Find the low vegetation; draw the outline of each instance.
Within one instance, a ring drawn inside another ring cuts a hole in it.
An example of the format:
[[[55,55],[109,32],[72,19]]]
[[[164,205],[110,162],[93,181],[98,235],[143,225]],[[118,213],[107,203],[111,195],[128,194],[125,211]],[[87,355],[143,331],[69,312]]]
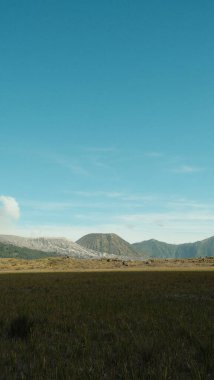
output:
[[[185,379],[201,380],[214,378],[214,272],[151,272],[40,273],[0,274],[0,366],[1,380],[18,379],[79,379],[83,380],[118,379],[124,380],[133,379]]]
[[[30,249],[25,247],[21,247],[14,245],[0,242],[0,258],[15,258],[29,260],[42,259],[50,257],[55,257],[60,256],[55,253],[53,252],[46,252],[33,249]]]

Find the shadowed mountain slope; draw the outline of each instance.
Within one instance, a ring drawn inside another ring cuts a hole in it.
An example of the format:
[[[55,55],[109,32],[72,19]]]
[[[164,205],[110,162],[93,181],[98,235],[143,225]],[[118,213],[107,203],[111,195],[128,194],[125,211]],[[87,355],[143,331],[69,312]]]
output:
[[[15,246],[11,244],[3,243],[0,242],[0,258],[12,258],[29,260],[40,259],[44,259],[50,257],[55,257],[59,256],[58,254],[51,252],[47,252],[31,249],[25,247],[21,247]]]
[[[132,244],[133,249],[137,251],[138,253],[145,252],[147,253],[149,257],[154,258],[193,258],[210,256],[214,256],[214,237],[212,237],[207,239],[193,243],[188,243],[176,245],[174,244],[169,244],[155,240],[153,239]]]

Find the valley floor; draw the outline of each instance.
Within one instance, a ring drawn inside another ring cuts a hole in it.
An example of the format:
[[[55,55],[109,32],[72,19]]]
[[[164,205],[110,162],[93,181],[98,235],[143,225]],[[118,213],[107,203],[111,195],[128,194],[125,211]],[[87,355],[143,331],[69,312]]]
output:
[[[41,380],[45,379],[58,380],[203,380],[214,380],[214,271],[139,271],[127,272],[46,273],[5,273],[0,275],[0,380]]]
[[[141,261],[127,261],[107,259],[97,260],[75,259],[63,257],[56,257],[54,258],[32,260],[12,259],[0,259],[0,273],[7,272],[52,272],[87,271],[110,271],[114,270],[127,271],[136,271],[141,270],[145,271],[186,270],[214,270],[214,257],[191,259],[160,259]]]

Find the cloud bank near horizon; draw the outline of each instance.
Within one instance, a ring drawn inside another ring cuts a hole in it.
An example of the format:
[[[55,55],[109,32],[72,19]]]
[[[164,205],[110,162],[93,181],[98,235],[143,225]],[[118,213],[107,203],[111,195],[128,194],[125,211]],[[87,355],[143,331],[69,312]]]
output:
[[[73,201],[63,203],[57,202],[43,202],[27,201],[19,203],[14,197],[4,195],[0,195],[0,234],[12,234],[30,237],[46,236],[49,237],[65,237],[74,241],[89,233],[115,233],[131,243],[144,240],[155,239],[171,243],[177,243],[192,242],[213,236],[214,204],[203,204],[185,199],[177,199],[169,200],[167,204],[163,199],[150,195],[150,197],[140,194],[131,197],[129,194],[109,193],[96,192],[96,196],[105,197],[110,194],[109,202],[114,201],[119,205],[127,204],[127,198],[131,203],[128,209],[121,207],[120,212],[116,211],[107,213],[107,208],[103,206],[102,202],[88,202],[88,198],[94,198],[94,193],[81,194],[83,203],[77,204]],[[154,205],[153,210],[144,208],[147,203]],[[20,220],[21,212],[20,208],[23,208],[25,217]],[[142,204],[143,208],[139,209],[139,200]],[[72,216],[70,220],[66,219],[68,214]],[[29,220],[25,219],[28,212]],[[163,209],[158,209],[161,205]],[[82,208],[80,213],[79,207]]]
[[[96,192],[96,197],[105,198],[110,194],[108,206],[110,206],[110,212],[108,212],[107,205],[100,202],[88,202],[90,197],[94,198],[94,193],[86,193],[81,194],[82,203],[75,202],[75,198],[71,197],[70,201],[65,202],[37,201],[20,201],[20,205],[15,198],[7,196],[0,196],[0,225],[2,234],[12,234],[30,237],[46,236],[47,237],[65,237],[73,241],[77,240],[88,233],[115,233],[131,243],[144,240],[155,239],[171,243],[179,243],[192,242],[205,239],[213,235],[214,208],[214,204],[207,203],[203,204],[185,199],[174,198],[167,201],[154,195],[136,194],[131,197],[130,194],[108,193]],[[20,218],[20,208],[24,210],[22,220]],[[127,207],[127,198],[131,204]],[[148,203],[149,208],[145,208]],[[154,208],[150,208],[151,203]],[[114,205],[115,209],[112,211]]]

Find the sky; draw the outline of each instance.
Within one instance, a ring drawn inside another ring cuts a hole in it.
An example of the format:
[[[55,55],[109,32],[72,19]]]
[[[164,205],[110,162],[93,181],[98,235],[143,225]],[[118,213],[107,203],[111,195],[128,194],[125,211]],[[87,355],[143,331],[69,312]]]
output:
[[[20,1],[8,0],[0,5],[0,233],[26,236],[64,236],[74,241],[87,233],[96,232],[114,232],[130,242],[154,239],[176,243],[195,241],[214,235],[214,14],[214,3],[210,0],[153,1],[131,0],[86,1],[58,0],[26,0]]]

